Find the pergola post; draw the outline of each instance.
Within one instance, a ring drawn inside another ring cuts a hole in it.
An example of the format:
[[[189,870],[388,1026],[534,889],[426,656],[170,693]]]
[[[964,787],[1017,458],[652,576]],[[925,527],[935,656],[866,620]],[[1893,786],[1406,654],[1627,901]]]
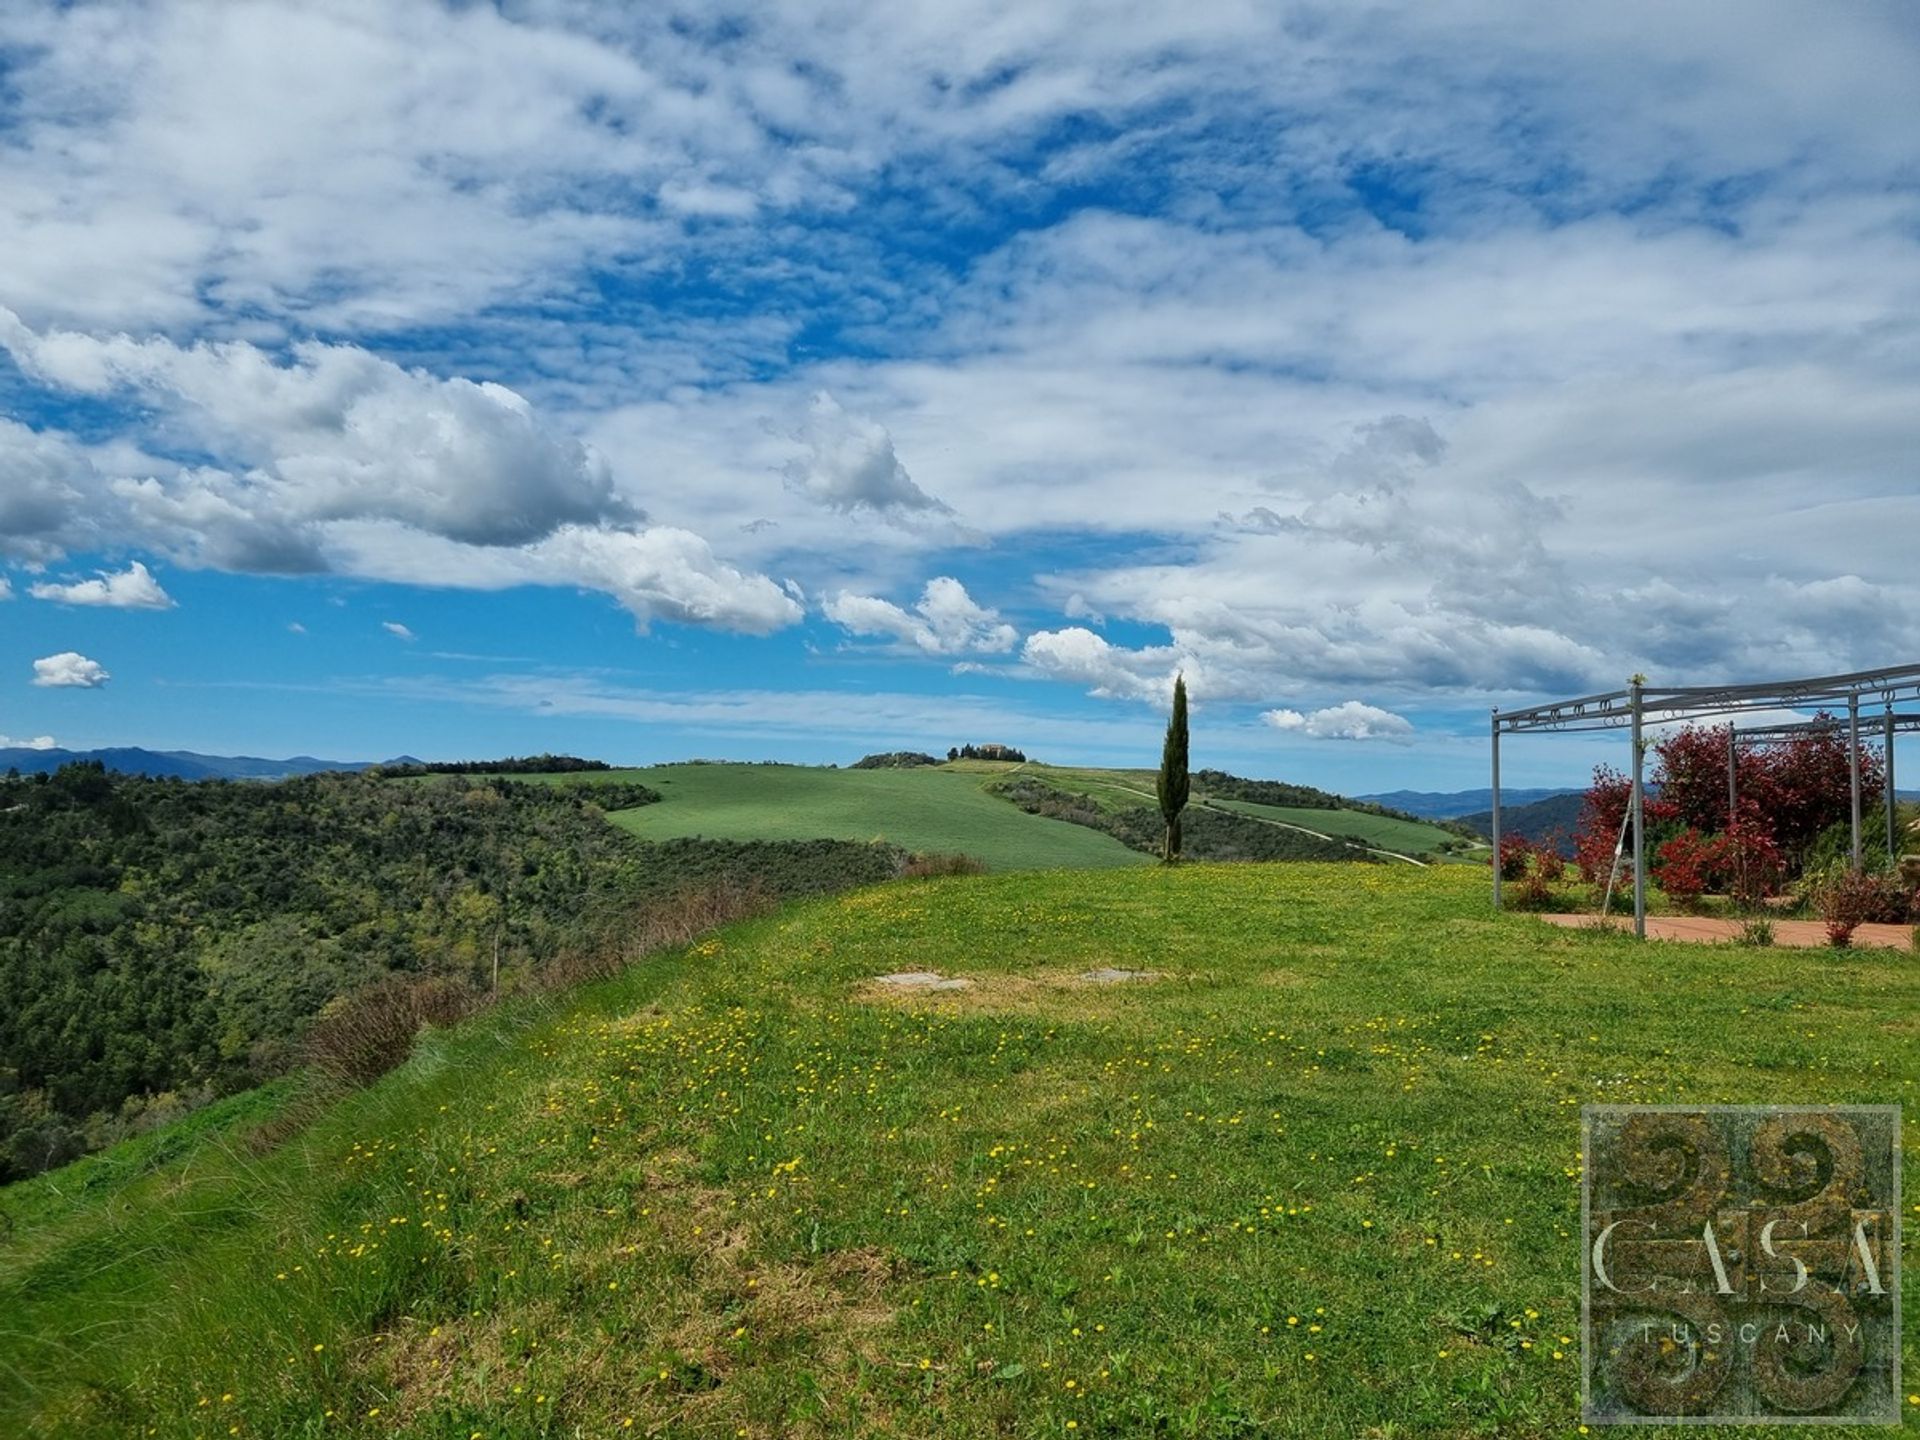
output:
[[[1728,723],[1727,749],[1728,825],[1730,827],[1737,821],[1737,738],[1736,727],[1732,721]]]
[[[1897,839],[1897,803],[1894,766],[1895,722],[1893,703],[1889,696],[1884,717],[1884,757],[1883,776],[1887,855],[1889,865],[1897,865],[1900,855]]]
[[[1857,695],[1850,695],[1848,699],[1849,719],[1849,759],[1851,798],[1851,869],[1856,875],[1862,871],[1860,755],[1859,744],[1859,704]]]
[[[1493,707],[1491,718],[1491,836],[1493,852],[1492,867],[1493,875],[1492,884],[1493,904],[1496,909],[1502,908],[1502,883],[1500,845],[1501,838],[1500,821],[1501,814],[1500,795],[1500,728],[1498,707]]]
[[[1637,937],[1644,939],[1646,931],[1645,856],[1643,789],[1643,677],[1636,674],[1630,681],[1632,765],[1630,813],[1633,833],[1635,933]]]

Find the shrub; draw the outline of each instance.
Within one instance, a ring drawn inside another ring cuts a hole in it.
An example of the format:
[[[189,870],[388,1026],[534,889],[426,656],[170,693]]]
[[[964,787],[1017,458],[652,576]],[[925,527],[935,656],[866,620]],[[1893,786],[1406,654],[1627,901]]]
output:
[[[922,752],[901,751],[870,754],[853,763],[849,769],[910,768],[936,765],[940,762],[932,755]]]
[[[1818,886],[1814,896],[1830,944],[1838,949],[1848,946],[1855,931],[1860,924],[1873,922],[1877,915],[1884,913],[1887,889],[1882,877],[1842,871],[1827,878]]]
[[[1747,919],[1742,923],[1737,938],[1738,943],[1749,946],[1762,947],[1773,946],[1776,938],[1774,925],[1771,919],[1761,916],[1754,916]]]
[[[902,867],[900,875],[911,878],[984,874],[988,868],[983,862],[973,857],[958,853],[914,854]]]
[[[1502,880],[1519,880],[1528,875],[1530,861],[1535,852],[1532,843],[1523,836],[1509,835],[1502,838],[1499,848],[1499,867]]]
[[[1780,848],[1751,801],[1743,801],[1737,818],[1729,828],[1710,842],[1707,864],[1716,883],[1726,890],[1742,909],[1759,910],[1768,895],[1777,894],[1785,882],[1786,868]]]
[[[1696,829],[1689,827],[1658,847],[1652,868],[1654,878],[1669,898],[1684,908],[1694,909],[1706,888],[1711,854],[1708,846]]]
[[[470,988],[441,978],[410,980],[390,976],[327,1004],[307,1033],[302,1049],[302,1059],[323,1078],[344,1085],[366,1085],[405,1061],[422,1026],[452,1024],[474,1009],[476,998]]]
[[[1512,892],[1511,908],[1526,911],[1543,911],[1555,909],[1558,902],[1543,874],[1536,870],[1523,874]]]
[[[1550,838],[1536,848],[1534,854],[1535,870],[1542,880],[1551,883],[1556,883],[1563,879],[1566,871],[1566,861],[1559,851],[1554,839]]]

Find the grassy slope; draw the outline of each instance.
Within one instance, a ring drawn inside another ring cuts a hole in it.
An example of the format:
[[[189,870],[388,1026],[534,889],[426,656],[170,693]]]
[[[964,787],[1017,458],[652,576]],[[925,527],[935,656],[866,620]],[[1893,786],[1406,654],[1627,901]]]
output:
[[[1349,810],[1274,806],[1228,799],[1214,799],[1196,788],[1193,798],[1220,808],[1305,829],[1336,839],[1350,839],[1375,847],[1409,855],[1422,855],[1458,837],[1431,825]],[[1073,767],[1032,767],[1023,772],[1064,790],[1084,794],[1105,806],[1152,803],[1156,773],[1146,770],[1122,770]]]
[[[553,778],[564,782],[590,779],[637,781],[661,791],[660,804],[614,814],[615,821],[645,840],[695,836],[738,839],[884,839],[914,850],[967,853],[997,871],[1140,864],[1147,859],[1101,833],[1065,822],[1029,815],[984,792],[984,783],[1009,767],[968,770],[926,767],[904,770],[843,770],[796,766],[711,764],[667,766]]]
[[[901,882],[784,911],[544,1010],[507,1010],[428,1041],[412,1063],[264,1160],[214,1149],[26,1225],[0,1261],[0,1433],[327,1436],[903,1433],[922,1435],[1571,1434],[1577,1396],[1577,1118],[1581,1101],[1906,1101],[1920,1076],[1920,977],[1908,956],[1865,952],[1829,956],[1648,945],[1489,914],[1476,871],[1282,864]],[[864,978],[912,966],[975,977],[975,990],[906,1001],[873,999]],[[1092,990],[1072,978],[1092,964],[1159,969],[1159,983]]]
[[[1349,810],[1329,811],[1305,807],[1284,807],[1227,799],[1209,801],[1221,808],[1256,817],[1271,819],[1338,837],[1356,839],[1368,845],[1404,854],[1419,855],[1453,837],[1431,825]]]

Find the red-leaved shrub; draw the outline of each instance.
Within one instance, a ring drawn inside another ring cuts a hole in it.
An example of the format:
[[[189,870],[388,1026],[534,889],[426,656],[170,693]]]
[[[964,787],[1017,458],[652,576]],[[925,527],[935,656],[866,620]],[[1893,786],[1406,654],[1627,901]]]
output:
[[[1655,879],[1668,898],[1684,908],[1693,909],[1708,886],[1711,850],[1697,829],[1689,827],[1659,846],[1651,869]]]

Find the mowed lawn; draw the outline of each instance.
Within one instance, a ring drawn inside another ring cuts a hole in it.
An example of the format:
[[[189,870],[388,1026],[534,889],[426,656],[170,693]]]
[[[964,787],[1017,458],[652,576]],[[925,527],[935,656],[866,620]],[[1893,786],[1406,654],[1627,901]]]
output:
[[[1577,1433],[1580,1104],[1603,1102],[1915,1102],[1920,1069],[1920,964],[1897,952],[1818,953],[1645,944],[1488,912],[1482,874],[1468,868],[1278,864],[904,880],[756,920],[562,1000],[504,1010],[426,1040],[413,1061],[266,1156],[208,1147],[143,1177],[75,1168],[0,1194],[22,1219],[0,1256],[0,1434],[517,1437],[550,1436],[1559,1436]],[[871,977],[910,968],[972,979],[972,989],[915,995],[874,987]],[[1154,971],[1159,979],[1100,986],[1081,977],[1098,966]],[[1906,1371],[1920,1375],[1915,1308],[1908,1304]]]
[[[1150,861],[1106,834],[1062,821],[1027,814],[982,788],[1001,771],[959,771],[938,767],[862,770],[777,765],[701,764],[668,766],[543,778],[565,781],[592,779],[639,782],[659,790],[662,803],[615,813],[614,821],[646,840],[692,837],[744,840],[829,838],[862,841],[883,839],[916,851],[965,853],[998,870],[1131,866]]]

